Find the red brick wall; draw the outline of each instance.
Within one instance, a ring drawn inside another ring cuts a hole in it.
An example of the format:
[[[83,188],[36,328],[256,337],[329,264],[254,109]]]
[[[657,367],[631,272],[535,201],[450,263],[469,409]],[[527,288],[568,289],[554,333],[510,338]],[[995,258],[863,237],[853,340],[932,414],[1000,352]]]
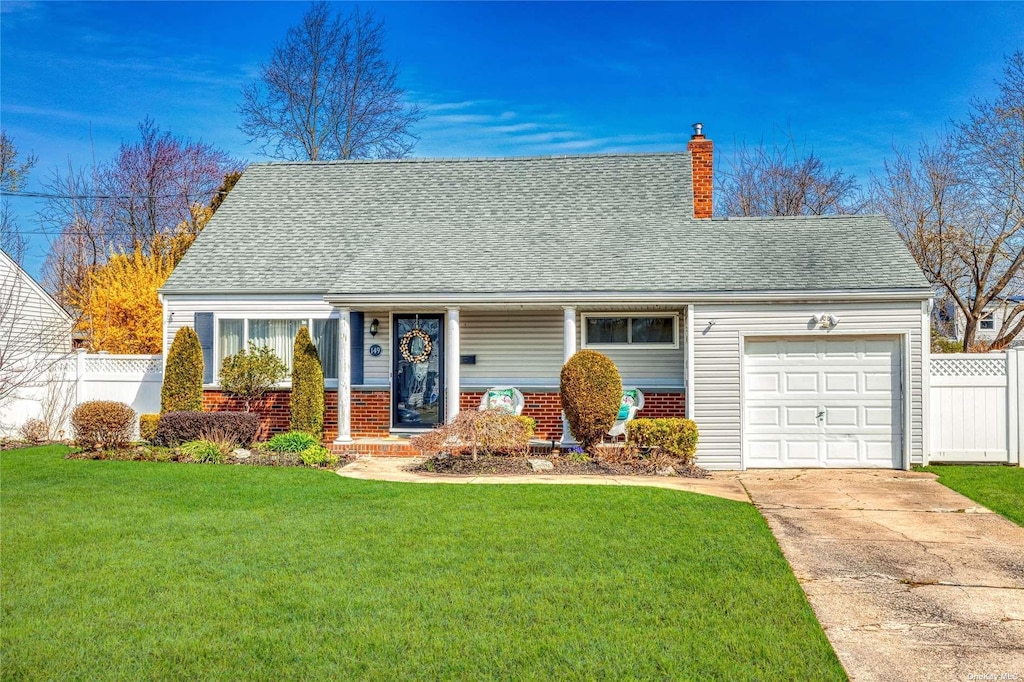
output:
[[[390,391],[352,391],[352,405],[351,426],[353,438],[379,438],[388,436],[390,427]],[[337,413],[335,410],[334,420],[332,426],[336,434]],[[334,391],[335,400],[337,395]]]
[[[692,176],[694,199],[694,218],[711,218],[713,213],[713,142],[702,135],[694,135],[688,145],[692,160]]]
[[[353,391],[351,425],[353,438],[380,438],[389,436],[390,420],[390,393],[386,391]],[[528,392],[523,394],[525,402],[523,414],[534,418],[537,422],[536,438],[554,441],[562,436],[560,395],[556,392]],[[261,438],[266,438],[277,433],[288,431],[290,423],[290,390],[274,390],[252,405],[252,410],[261,416],[262,431]],[[649,418],[680,417],[685,416],[685,395],[681,393],[645,393],[645,406],[636,416]],[[203,410],[207,411],[244,410],[244,405],[240,399],[215,390],[206,390],[204,394]],[[337,390],[325,391],[325,410],[324,443],[330,443],[336,438],[338,413]],[[477,410],[483,393],[478,391],[460,393],[460,410]]]
[[[560,439],[562,430],[560,395],[556,392],[543,392],[531,393],[524,393],[524,405],[523,414],[534,418],[537,422],[536,439],[555,440]],[[645,407],[636,415],[641,418],[685,417],[685,395],[681,393],[645,393]],[[460,410],[473,410],[478,409],[483,392],[463,392],[460,396]]]
[[[390,415],[389,406],[390,395],[388,391],[354,391],[352,395],[352,435],[356,438],[388,436]],[[275,434],[288,431],[290,426],[290,390],[276,390],[269,392],[260,400],[253,403],[251,410],[261,416],[261,438],[267,438]],[[203,409],[207,411],[244,411],[244,402],[238,398],[215,390],[205,390],[204,394]],[[338,407],[337,391],[329,390],[325,392],[324,443],[332,442],[337,436]]]

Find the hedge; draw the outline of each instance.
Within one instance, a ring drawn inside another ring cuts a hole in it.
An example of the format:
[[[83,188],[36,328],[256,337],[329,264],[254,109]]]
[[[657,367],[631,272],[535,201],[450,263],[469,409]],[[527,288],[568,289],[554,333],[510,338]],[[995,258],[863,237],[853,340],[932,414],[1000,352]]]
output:
[[[660,418],[656,419],[640,418],[626,423],[628,441],[641,448],[656,448],[666,454],[689,462],[694,456],[699,436],[697,425],[694,421],[682,418]]]
[[[305,432],[315,437],[317,443],[322,438],[324,421],[324,377],[320,359],[306,326],[302,326],[296,335],[293,348],[292,388],[290,399],[291,420],[290,425],[291,430]]]
[[[82,403],[76,407],[71,416],[71,423],[76,443],[83,447],[92,447],[98,445],[109,448],[117,448],[127,446],[132,441],[132,432],[136,422],[136,414],[130,406],[124,403],[115,401],[94,400]]]
[[[255,413],[226,411],[218,412],[208,412],[181,411],[167,413],[161,416],[157,427],[156,442],[173,448],[187,442],[199,440],[229,440],[241,446],[250,445],[255,439],[260,429],[259,418]]]
[[[596,454],[595,449],[614,424],[622,402],[622,386],[620,374],[610,358],[594,350],[581,350],[572,356],[562,368],[560,379],[560,392],[561,404],[574,437],[589,454]]]

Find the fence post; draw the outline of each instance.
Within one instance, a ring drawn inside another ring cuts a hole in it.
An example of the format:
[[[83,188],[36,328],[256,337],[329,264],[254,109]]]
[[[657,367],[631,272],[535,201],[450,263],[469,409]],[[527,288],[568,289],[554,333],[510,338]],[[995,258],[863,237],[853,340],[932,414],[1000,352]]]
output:
[[[85,356],[88,350],[84,348],[78,348],[76,351],[76,371],[75,378],[76,382],[75,391],[75,407],[84,402],[84,392]]]
[[[1021,427],[1021,413],[1024,408],[1024,360],[1024,348],[1007,349],[1006,359],[1007,365],[1007,397],[1008,459],[1009,463],[1024,467],[1024,431]]]

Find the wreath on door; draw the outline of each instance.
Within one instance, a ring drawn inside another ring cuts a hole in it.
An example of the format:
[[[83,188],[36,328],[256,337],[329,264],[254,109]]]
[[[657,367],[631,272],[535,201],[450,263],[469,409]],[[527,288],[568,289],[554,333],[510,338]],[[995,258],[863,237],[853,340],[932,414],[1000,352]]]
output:
[[[432,351],[432,342],[428,333],[421,329],[416,328],[403,335],[400,342],[400,351],[404,359],[408,362],[415,364],[426,362],[429,358]],[[413,340],[419,338],[422,342],[422,350],[417,354],[413,354],[410,348]]]

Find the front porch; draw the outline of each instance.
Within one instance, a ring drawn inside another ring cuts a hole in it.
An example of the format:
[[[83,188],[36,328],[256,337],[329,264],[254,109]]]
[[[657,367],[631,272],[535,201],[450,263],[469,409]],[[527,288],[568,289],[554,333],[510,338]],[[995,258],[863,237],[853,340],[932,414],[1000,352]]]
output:
[[[522,414],[536,420],[536,439],[554,444],[571,441],[560,411],[559,378],[562,364],[581,347],[597,349],[609,355],[621,371],[624,386],[639,387],[646,397],[642,417],[681,417],[687,415],[686,393],[690,329],[687,324],[689,305],[515,306],[493,304],[467,307],[394,307],[385,311],[367,307],[357,311],[349,307],[335,306],[339,326],[337,351],[339,378],[333,407],[329,396],[327,431],[334,425],[332,445],[342,449],[348,445],[368,454],[399,449],[391,437],[417,433],[453,419],[462,410],[476,410],[486,390],[496,386],[513,386],[523,393],[524,402]]]

